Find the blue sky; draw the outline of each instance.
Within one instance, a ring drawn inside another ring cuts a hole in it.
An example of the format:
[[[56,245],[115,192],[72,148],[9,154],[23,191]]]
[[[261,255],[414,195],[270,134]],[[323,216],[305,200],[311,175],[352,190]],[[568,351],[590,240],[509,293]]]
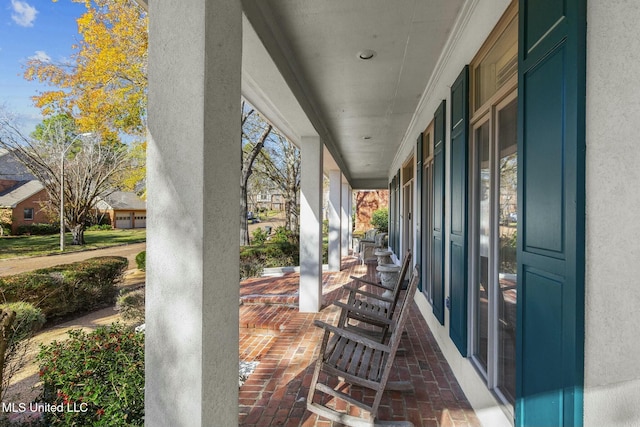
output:
[[[32,131],[36,125],[42,121],[40,110],[34,107],[31,97],[41,91],[49,89],[38,82],[30,82],[23,78],[24,66],[28,58],[36,56],[55,62],[65,61],[73,52],[72,47],[78,40],[76,19],[82,15],[86,9],[83,4],[73,3],[69,0],[59,0],[55,3],[51,0],[0,0],[0,104],[17,115],[23,130],[28,133]]]

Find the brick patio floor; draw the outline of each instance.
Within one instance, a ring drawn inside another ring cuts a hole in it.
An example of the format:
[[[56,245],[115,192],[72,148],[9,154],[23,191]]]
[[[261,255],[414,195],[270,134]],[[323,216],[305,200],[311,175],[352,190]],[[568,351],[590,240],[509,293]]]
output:
[[[365,277],[370,280],[374,279],[375,265],[360,265],[354,257],[344,257],[342,272],[324,272],[323,277],[323,293],[325,303],[320,313],[298,313],[297,308],[298,274],[290,273],[280,277],[250,279],[241,283],[240,292],[243,303],[240,307],[240,340],[239,357],[241,361],[259,361],[258,366],[239,391],[239,425],[247,427],[288,426],[339,426],[306,410],[306,399],[313,371],[313,362],[319,348],[322,331],[312,325],[315,318],[334,324],[340,311],[329,302],[345,297],[341,287],[351,281],[350,275]],[[480,423],[460,388],[426,324],[414,303],[401,345],[406,351],[396,356],[394,363],[394,379],[412,380],[414,392],[385,392],[378,415],[380,420],[409,420],[417,427],[434,426],[479,427]],[[357,413],[360,409],[343,405],[340,409]],[[362,388],[352,387],[351,394],[364,393]],[[365,389],[365,397],[372,393]]]

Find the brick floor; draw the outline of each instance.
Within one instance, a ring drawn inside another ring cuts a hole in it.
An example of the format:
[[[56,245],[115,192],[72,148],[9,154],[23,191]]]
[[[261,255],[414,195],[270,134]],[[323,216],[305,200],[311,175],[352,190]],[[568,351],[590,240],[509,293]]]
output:
[[[370,280],[374,279],[375,265],[360,265],[354,257],[344,257],[342,272],[323,273],[323,296],[326,303],[320,313],[301,313],[297,311],[298,274],[292,273],[279,277],[251,279],[241,283],[240,292],[243,303],[240,307],[240,341],[239,356],[241,361],[259,361],[258,366],[239,390],[239,425],[247,427],[286,426],[339,426],[306,410],[306,398],[313,371],[313,362],[319,350],[321,330],[312,325],[315,318],[334,324],[340,311],[329,303],[344,296],[341,286],[350,282],[349,275],[364,276]],[[393,379],[410,379],[415,387],[413,392],[385,392],[378,415],[380,420],[410,420],[417,427],[479,427],[480,423],[460,388],[417,307],[413,304],[401,345],[407,351],[395,357]],[[360,387],[352,387],[350,393],[372,400],[373,393]],[[360,409],[346,404],[338,408],[356,415]]]

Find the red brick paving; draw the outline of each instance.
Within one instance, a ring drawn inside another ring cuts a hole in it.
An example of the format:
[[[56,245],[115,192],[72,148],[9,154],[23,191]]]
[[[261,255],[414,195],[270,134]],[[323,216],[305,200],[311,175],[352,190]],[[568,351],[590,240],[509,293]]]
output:
[[[329,303],[344,296],[341,286],[350,282],[349,275],[365,276],[372,281],[375,269],[373,265],[360,265],[354,257],[343,258],[343,271],[323,273],[323,294],[327,305],[318,313],[298,313],[297,308],[298,274],[292,273],[279,277],[250,279],[241,284],[240,292],[243,303],[240,307],[240,341],[239,356],[242,361],[260,361],[259,365],[239,390],[239,425],[246,427],[285,426],[339,426],[306,410],[306,398],[313,371],[313,362],[319,347],[322,331],[312,325],[315,318],[334,324],[340,311]],[[414,392],[385,392],[378,415],[380,420],[410,420],[417,427],[434,426],[479,427],[480,423],[461,390],[424,320],[414,303],[401,344],[406,353],[396,356],[394,364],[397,368],[392,379],[411,379],[414,386]],[[374,393],[360,387],[352,387],[350,393],[371,401]],[[359,408],[341,402],[339,408],[355,415],[359,414]]]

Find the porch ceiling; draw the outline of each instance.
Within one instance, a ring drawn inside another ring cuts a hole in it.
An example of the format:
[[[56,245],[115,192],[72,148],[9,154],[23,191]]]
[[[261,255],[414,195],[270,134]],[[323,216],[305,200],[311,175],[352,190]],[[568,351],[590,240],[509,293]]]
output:
[[[336,163],[342,170],[354,189],[386,188],[389,169],[434,69],[453,24],[465,0],[315,0],[242,0],[246,20],[243,48],[243,95],[295,141],[302,135],[320,135]],[[371,60],[358,59],[358,53],[367,48],[377,53]]]

